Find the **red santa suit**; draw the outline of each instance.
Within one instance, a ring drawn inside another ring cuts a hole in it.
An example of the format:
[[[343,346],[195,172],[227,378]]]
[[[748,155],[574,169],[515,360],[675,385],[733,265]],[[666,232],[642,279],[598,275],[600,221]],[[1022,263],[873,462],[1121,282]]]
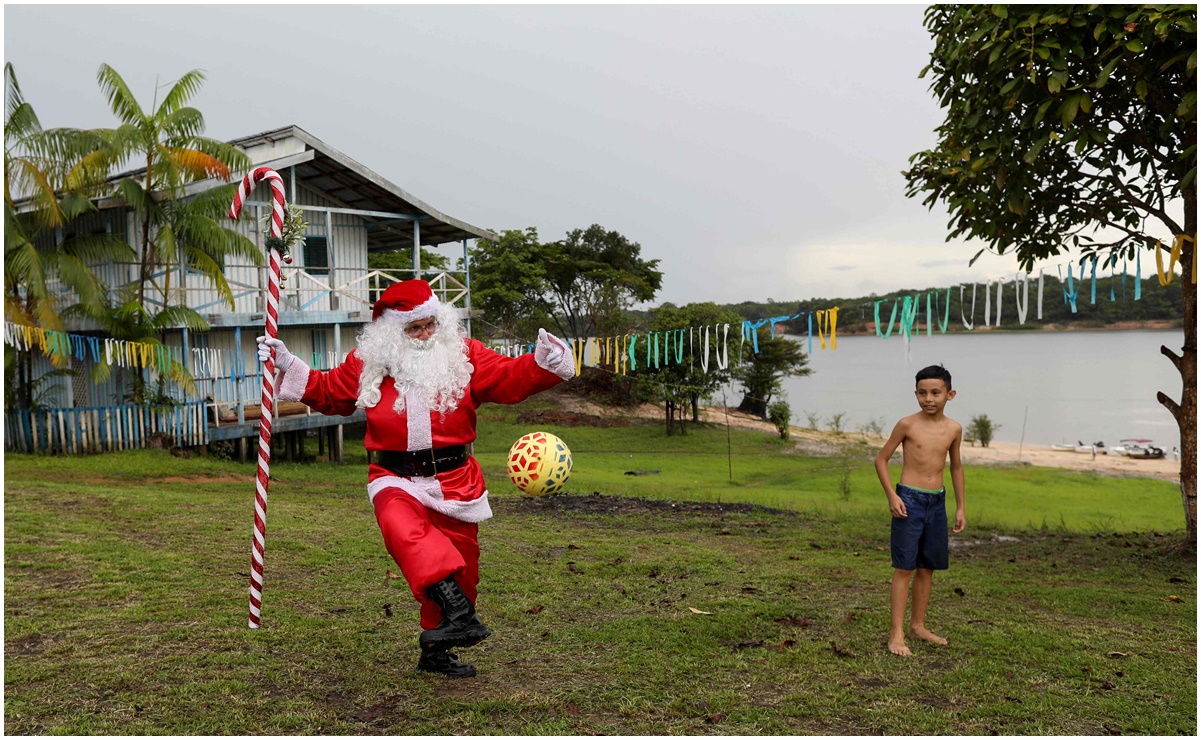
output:
[[[431,629],[438,626],[441,610],[426,594],[426,589],[451,575],[474,605],[479,581],[478,523],[492,516],[482,471],[474,457],[468,457],[466,465],[428,477],[401,477],[376,462],[370,464],[368,490],[385,543],[421,605],[421,627]],[[398,393],[390,376],[380,384],[381,399],[366,411],[365,447],[369,451],[417,451],[469,444],[476,439],[477,407],[486,402],[514,404],[553,386],[575,373],[569,356],[551,371],[539,366],[531,353],[514,359],[497,354],[475,339],[465,339],[471,370],[470,380],[456,408],[444,414],[432,410],[422,392],[407,392],[403,412],[393,410]],[[357,409],[363,363],[353,351],[341,365],[327,372],[314,370],[295,357],[277,386],[280,400],[299,400],[323,414],[350,415]]]

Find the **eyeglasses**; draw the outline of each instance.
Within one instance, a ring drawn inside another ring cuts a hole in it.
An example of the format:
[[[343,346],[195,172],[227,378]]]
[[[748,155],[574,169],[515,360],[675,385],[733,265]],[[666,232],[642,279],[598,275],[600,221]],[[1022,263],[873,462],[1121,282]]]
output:
[[[428,332],[432,332],[436,330],[438,326],[438,322],[436,318],[432,318],[423,322],[412,322],[404,328],[404,332],[409,336],[414,337],[418,337]]]

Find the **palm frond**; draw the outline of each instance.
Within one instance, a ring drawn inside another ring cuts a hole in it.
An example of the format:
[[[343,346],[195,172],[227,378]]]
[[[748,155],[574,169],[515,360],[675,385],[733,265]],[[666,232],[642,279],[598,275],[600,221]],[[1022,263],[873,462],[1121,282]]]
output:
[[[60,316],[57,310],[57,298],[50,296],[37,302],[33,308],[36,325],[45,330],[54,331],[62,331],[63,329]]]
[[[25,103],[15,74],[15,70],[11,62],[6,62],[4,68],[4,78],[6,98],[6,109],[5,118],[6,122],[11,118],[14,111]]]
[[[110,262],[127,262],[137,258],[134,250],[128,243],[112,234],[102,233],[96,234],[78,235],[64,241],[60,248],[65,253],[93,266]]]
[[[5,121],[5,138],[6,146],[22,143],[41,132],[41,126],[32,105],[27,102],[23,102],[8,111]]]
[[[106,150],[95,150],[85,155],[65,174],[65,188],[74,191],[89,194],[101,194],[107,187],[106,178],[109,171],[112,154]]]
[[[4,320],[24,325],[33,325],[33,320],[26,312],[23,305],[18,296],[6,293],[4,296]]]
[[[65,194],[60,201],[60,206],[65,217],[69,221],[86,214],[98,212],[97,208],[90,198],[83,194],[71,191]]]
[[[114,190],[115,194],[133,208],[138,215],[146,214],[148,210],[155,211],[158,207],[154,200],[144,188],[141,182],[132,178],[124,178],[117,183]]]
[[[25,242],[11,247],[6,243],[5,251],[5,284],[23,287],[27,294],[41,300],[47,296],[45,268],[42,255],[30,241]]]
[[[182,76],[172,87],[163,100],[155,114],[156,117],[162,118],[170,115],[182,107],[186,101],[198,92],[206,78],[202,69],[194,69]]]
[[[152,316],[146,326],[156,331],[183,327],[197,331],[209,331],[210,326],[203,316],[193,309],[186,306],[175,305],[166,307]]]
[[[233,171],[238,172],[250,169],[252,162],[249,157],[241,150],[227,143],[204,137],[197,136],[193,139],[191,146],[227,164]]]
[[[186,147],[191,145],[194,139],[202,133],[205,127],[204,118],[198,109],[191,107],[185,107],[173,112],[161,120],[161,130],[163,139],[168,145]]]
[[[37,221],[42,225],[48,227],[58,226],[65,222],[65,218],[60,208],[54,185],[44,170],[36,162],[21,158],[10,162],[13,167],[13,181],[18,193],[28,198],[33,206]]]
[[[198,180],[210,177],[219,177],[228,181],[230,174],[230,169],[224,162],[201,151],[190,149],[168,147],[167,150],[173,163],[191,180]]]
[[[107,143],[107,153],[110,167],[117,168],[124,166],[131,156],[142,149],[142,130],[136,125],[126,123],[115,129],[92,129],[89,133],[100,138]]]
[[[106,97],[112,111],[123,124],[136,124],[146,118],[141,107],[121,76],[112,68],[102,62],[97,74],[97,80],[102,92]]]
[[[189,249],[187,256],[189,268],[202,274],[211,282],[221,299],[226,302],[232,311],[235,307],[234,297],[222,270],[221,264],[210,255],[198,249]]]
[[[103,297],[105,286],[85,262],[81,260],[76,256],[62,252],[56,252],[53,262],[54,271],[62,281],[66,285],[78,295],[80,304],[94,304]]]

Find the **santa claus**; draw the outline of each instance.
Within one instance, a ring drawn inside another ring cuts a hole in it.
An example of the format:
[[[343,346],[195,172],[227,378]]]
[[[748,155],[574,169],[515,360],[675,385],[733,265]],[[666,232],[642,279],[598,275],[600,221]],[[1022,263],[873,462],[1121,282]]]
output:
[[[491,635],[474,610],[479,580],[478,523],[492,516],[481,468],[466,447],[476,439],[476,409],[485,402],[517,403],[574,375],[573,358],[562,341],[540,329],[534,353],[516,358],[504,357],[467,337],[454,307],[441,303],[424,280],[409,280],[391,285],[374,305],[372,322],[359,331],[357,347],[342,364],[326,372],[315,370],[290,353],[281,339],[258,337],[258,357],[263,361],[273,352],[280,377],[277,384],[278,400],[300,400],[319,413],[350,416],[358,407],[366,410],[365,448],[374,455],[367,488],[387,550],[396,561],[420,606],[420,670],[458,677],[475,676],[474,666],[460,662],[450,649],[472,646]]]

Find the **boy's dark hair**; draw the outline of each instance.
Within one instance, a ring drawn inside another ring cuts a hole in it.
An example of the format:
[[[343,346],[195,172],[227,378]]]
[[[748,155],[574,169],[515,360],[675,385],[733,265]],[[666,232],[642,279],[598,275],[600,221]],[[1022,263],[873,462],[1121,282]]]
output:
[[[951,375],[947,369],[941,365],[932,365],[924,368],[916,374],[915,383],[928,379],[938,379],[943,380],[948,391],[952,389],[952,380]]]

